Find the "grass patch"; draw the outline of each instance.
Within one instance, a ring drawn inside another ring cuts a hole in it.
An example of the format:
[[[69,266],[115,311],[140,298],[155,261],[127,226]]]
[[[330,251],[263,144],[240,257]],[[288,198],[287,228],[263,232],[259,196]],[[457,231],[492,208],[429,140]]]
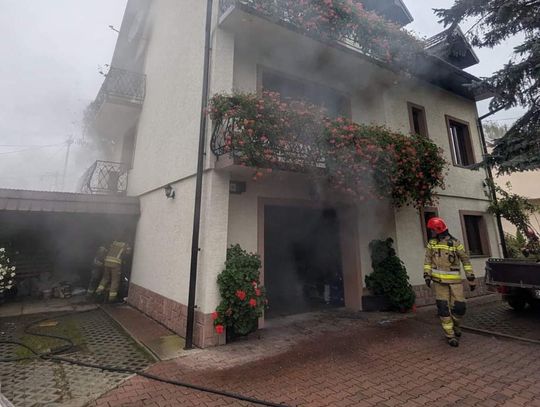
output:
[[[68,338],[72,340],[75,346],[84,346],[84,338],[78,324],[75,320],[67,319],[60,319],[57,326],[53,327],[43,327],[35,326],[30,329],[30,331],[42,334],[47,334],[60,336]],[[39,353],[46,353],[68,343],[57,339],[25,334],[20,339],[20,341],[34,350]],[[34,356],[27,348],[19,347],[16,351],[16,356],[21,358]]]

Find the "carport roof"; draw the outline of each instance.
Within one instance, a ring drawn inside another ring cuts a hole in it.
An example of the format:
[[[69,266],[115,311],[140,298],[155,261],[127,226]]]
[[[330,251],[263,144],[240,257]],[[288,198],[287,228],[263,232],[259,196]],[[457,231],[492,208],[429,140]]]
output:
[[[140,214],[139,200],[135,197],[100,195],[73,193],[53,192],[26,190],[0,189],[0,211],[39,212],[103,214],[136,215]]]

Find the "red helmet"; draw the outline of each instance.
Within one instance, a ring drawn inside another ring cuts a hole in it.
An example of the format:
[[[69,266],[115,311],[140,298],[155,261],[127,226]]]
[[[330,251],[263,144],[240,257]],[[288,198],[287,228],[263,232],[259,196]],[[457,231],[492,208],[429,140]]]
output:
[[[448,228],[445,222],[442,218],[437,217],[433,217],[428,220],[427,224],[427,228],[434,231],[436,234],[440,234],[448,230]]]

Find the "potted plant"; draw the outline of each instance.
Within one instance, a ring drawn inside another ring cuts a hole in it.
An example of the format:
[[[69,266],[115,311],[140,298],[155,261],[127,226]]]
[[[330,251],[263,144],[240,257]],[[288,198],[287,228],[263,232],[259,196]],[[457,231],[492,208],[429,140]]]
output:
[[[219,275],[217,280],[221,298],[221,302],[212,316],[216,333],[221,334],[226,331],[227,341],[229,342],[239,337],[244,337],[258,329],[258,320],[262,315],[267,303],[264,289],[260,283],[260,272],[261,262],[258,255],[246,252],[238,245],[234,245],[227,250],[227,257],[225,268]]]
[[[365,304],[374,307],[378,306],[382,308],[373,310],[396,310],[401,312],[405,312],[413,308],[416,297],[412,287],[409,282],[409,277],[403,263],[396,254],[393,244],[393,240],[391,238],[384,240],[374,240],[370,244],[373,272],[365,278],[367,288],[378,298],[373,299],[371,304]]]

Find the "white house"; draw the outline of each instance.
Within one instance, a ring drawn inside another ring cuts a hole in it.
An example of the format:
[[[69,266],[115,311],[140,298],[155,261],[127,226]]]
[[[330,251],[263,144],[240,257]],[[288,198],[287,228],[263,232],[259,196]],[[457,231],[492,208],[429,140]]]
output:
[[[344,306],[361,311],[365,276],[372,271],[368,244],[374,239],[394,238],[396,250],[405,264],[421,305],[434,301],[423,284],[422,267],[425,242],[425,218],[435,213],[445,218],[453,235],[463,240],[471,253],[477,277],[483,277],[486,257],[500,255],[498,232],[493,218],[485,213],[488,202],[484,186],[485,172],[471,170],[468,166],[481,160],[483,148],[478,131],[476,102],[488,96],[464,87],[477,79],[462,69],[479,61],[459,30],[446,31],[428,41],[426,53],[413,74],[406,74],[365,55],[350,43],[322,41],[304,34],[301,27],[292,27],[279,11],[288,1],[276,0],[276,16],[270,17],[257,12],[258,0],[217,0],[213,3],[209,68],[209,95],[234,92],[289,91],[295,96],[308,98],[315,94],[358,123],[383,124],[397,131],[422,133],[438,144],[451,164],[437,208],[427,208],[421,213],[412,208],[396,209],[386,201],[358,203],[338,197],[313,185],[303,174],[278,170],[258,181],[252,181],[253,170],[240,167],[224,156],[217,157],[210,148],[213,126],[207,121],[196,295],[195,344],[205,347],[217,344],[220,338],[214,333],[210,316],[219,302],[216,278],[223,268],[227,248],[234,243],[260,255],[264,263],[262,274],[270,302],[268,317],[323,307],[306,294],[309,289],[298,274],[298,262],[316,259],[338,271],[343,280]],[[188,300],[205,48],[206,0],[129,0],[109,73],[93,107],[93,123],[89,131],[108,141],[109,160],[121,162],[129,168],[127,195],[139,197],[141,212],[136,235],[129,303],[184,336]],[[413,19],[401,0],[364,1],[364,6],[403,26]],[[175,190],[175,199],[166,198],[164,188],[169,185]],[[323,260],[320,247],[329,248]]]

